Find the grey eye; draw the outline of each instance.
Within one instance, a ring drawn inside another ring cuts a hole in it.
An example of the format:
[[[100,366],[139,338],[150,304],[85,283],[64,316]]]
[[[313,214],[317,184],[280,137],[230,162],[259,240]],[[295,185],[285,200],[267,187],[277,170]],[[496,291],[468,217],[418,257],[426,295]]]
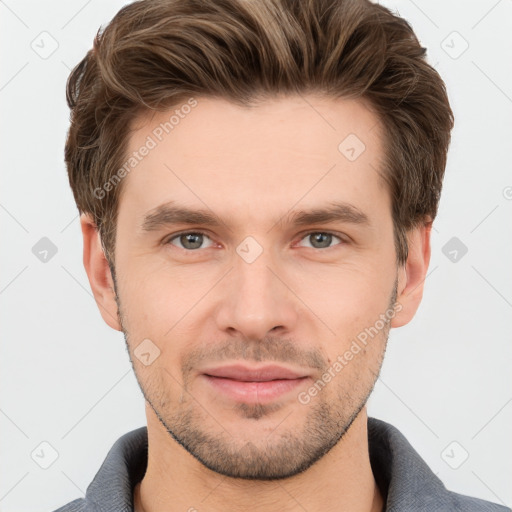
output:
[[[177,246],[187,250],[195,250],[200,249],[204,242],[204,238],[209,239],[207,235],[197,232],[189,232],[177,235],[169,240],[168,243],[175,245],[177,245],[172,242],[179,241],[179,245]]]
[[[337,236],[327,232],[313,232],[308,234],[302,239],[311,241],[309,247],[314,247],[312,248],[318,249],[329,248],[334,239],[342,240]]]

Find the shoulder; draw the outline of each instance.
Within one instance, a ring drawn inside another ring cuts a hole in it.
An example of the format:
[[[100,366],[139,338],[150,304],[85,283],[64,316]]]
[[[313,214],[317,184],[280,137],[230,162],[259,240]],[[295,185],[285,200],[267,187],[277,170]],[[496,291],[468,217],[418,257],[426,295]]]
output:
[[[464,495],[449,491],[446,491],[446,499],[450,506],[448,510],[452,510],[458,512],[511,512],[511,509],[505,506],[494,503],[476,498]]]
[[[368,435],[370,459],[373,473],[382,493],[386,498],[386,512],[419,511],[454,512],[512,512],[510,508],[494,503],[449,491],[410,444],[405,437],[396,427],[381,420],[368,417]]]
[[[72,501],[65,505],[64,505],[53,512],[82,512],[86,510],[85,506],[86,502],[83,498],[79,498]]]
[[[53,512],[96,512],[100,510],[120,512],[133,512],[133,498],[132,493],[135,486],[142,478],[147,466],[147,427],[144,426],[127,433],[116,440],[86,491],[85,497],[73,500]]]

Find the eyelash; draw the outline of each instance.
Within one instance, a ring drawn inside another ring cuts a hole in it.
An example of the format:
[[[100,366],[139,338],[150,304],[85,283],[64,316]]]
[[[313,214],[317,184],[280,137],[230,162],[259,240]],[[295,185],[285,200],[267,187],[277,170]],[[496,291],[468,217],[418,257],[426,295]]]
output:
[[[313,234],[317,234],[319,233],[333,236],[337,238],[341,241],[338,245],[342,245],[347,243],[347,240],[340,234],[335,232],[318,230],[313,230],[302,234],[299,240],[300,241],[309,236]],[[184,235],[191,234],[202,235],[212,239],[206,232],[199,230],[195,230],[193,231],[186,231],[175,234],[170,238],[164,241],[164,245],[172,245],[171,242],[176,239]],[[335,246],[324,248],[320,248],[308,247],[319,251],[325,251],[334,248]],[[192,250],[175,246],[176,248],[181,249],[188,252],[196,252],[201,249],[196,249]]]

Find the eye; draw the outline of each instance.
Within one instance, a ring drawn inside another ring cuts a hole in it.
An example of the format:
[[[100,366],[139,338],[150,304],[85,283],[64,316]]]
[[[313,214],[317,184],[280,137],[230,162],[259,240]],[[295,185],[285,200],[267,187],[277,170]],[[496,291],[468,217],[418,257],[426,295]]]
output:
[[[345,241],[335,234],[328,232],[318,231],[316,232],[310,232],[305,235],[301,240],[311,240],[311,245],[305,247],[311,247],[317,249],[321,249],[330,248],[330,244],[332,243],[333,239],[337,239],[341,242]]]
[[[210,239],[205,233],[201,232],[186,232],[175,235],[165,243],[175,245],[172,241],[176,240],[181,244],[176,246],[186,250],[195,250],[200,249],[203,242],[205,238]]]
[[[199,231],[191,231],[177,234],[167,240],[166,244],[171,244],[188,251],[194,251],[203,248],[212,247],[213,243],[210,238],[206,233]],[[336,239],[343,244],[345,241],[341,237],[329,232],[319,231],[314,231],[305,234],[301,240],[311,240],[310,245],[305,245],[305,247],[310,247],[316,249],[323,249],[330,248],[332,243]],[[210,246],[202,247],[205,239],[210,240]]]

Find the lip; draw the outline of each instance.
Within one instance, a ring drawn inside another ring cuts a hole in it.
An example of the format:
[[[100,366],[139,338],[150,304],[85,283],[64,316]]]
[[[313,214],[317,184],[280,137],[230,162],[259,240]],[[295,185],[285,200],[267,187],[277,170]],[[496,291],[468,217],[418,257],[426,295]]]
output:
[[[238,364],[234,364],[202,370],[202,376],[206,381],[216,392],[220,392],[232,400],[248,403],[268,403],[292,391],[309,378],[309,374],[276,365],[267,365],[256,367],[249,367]]]
[[[253,382],[261,382],[275,380],[285,380],[301,378],[307,376],[307,374],[292,370],[288,368],[277,365],[266,365],[252,368],[239,364],[232,364],[203,370],[203,373],[209,376],[232,379],[240,381]]]

